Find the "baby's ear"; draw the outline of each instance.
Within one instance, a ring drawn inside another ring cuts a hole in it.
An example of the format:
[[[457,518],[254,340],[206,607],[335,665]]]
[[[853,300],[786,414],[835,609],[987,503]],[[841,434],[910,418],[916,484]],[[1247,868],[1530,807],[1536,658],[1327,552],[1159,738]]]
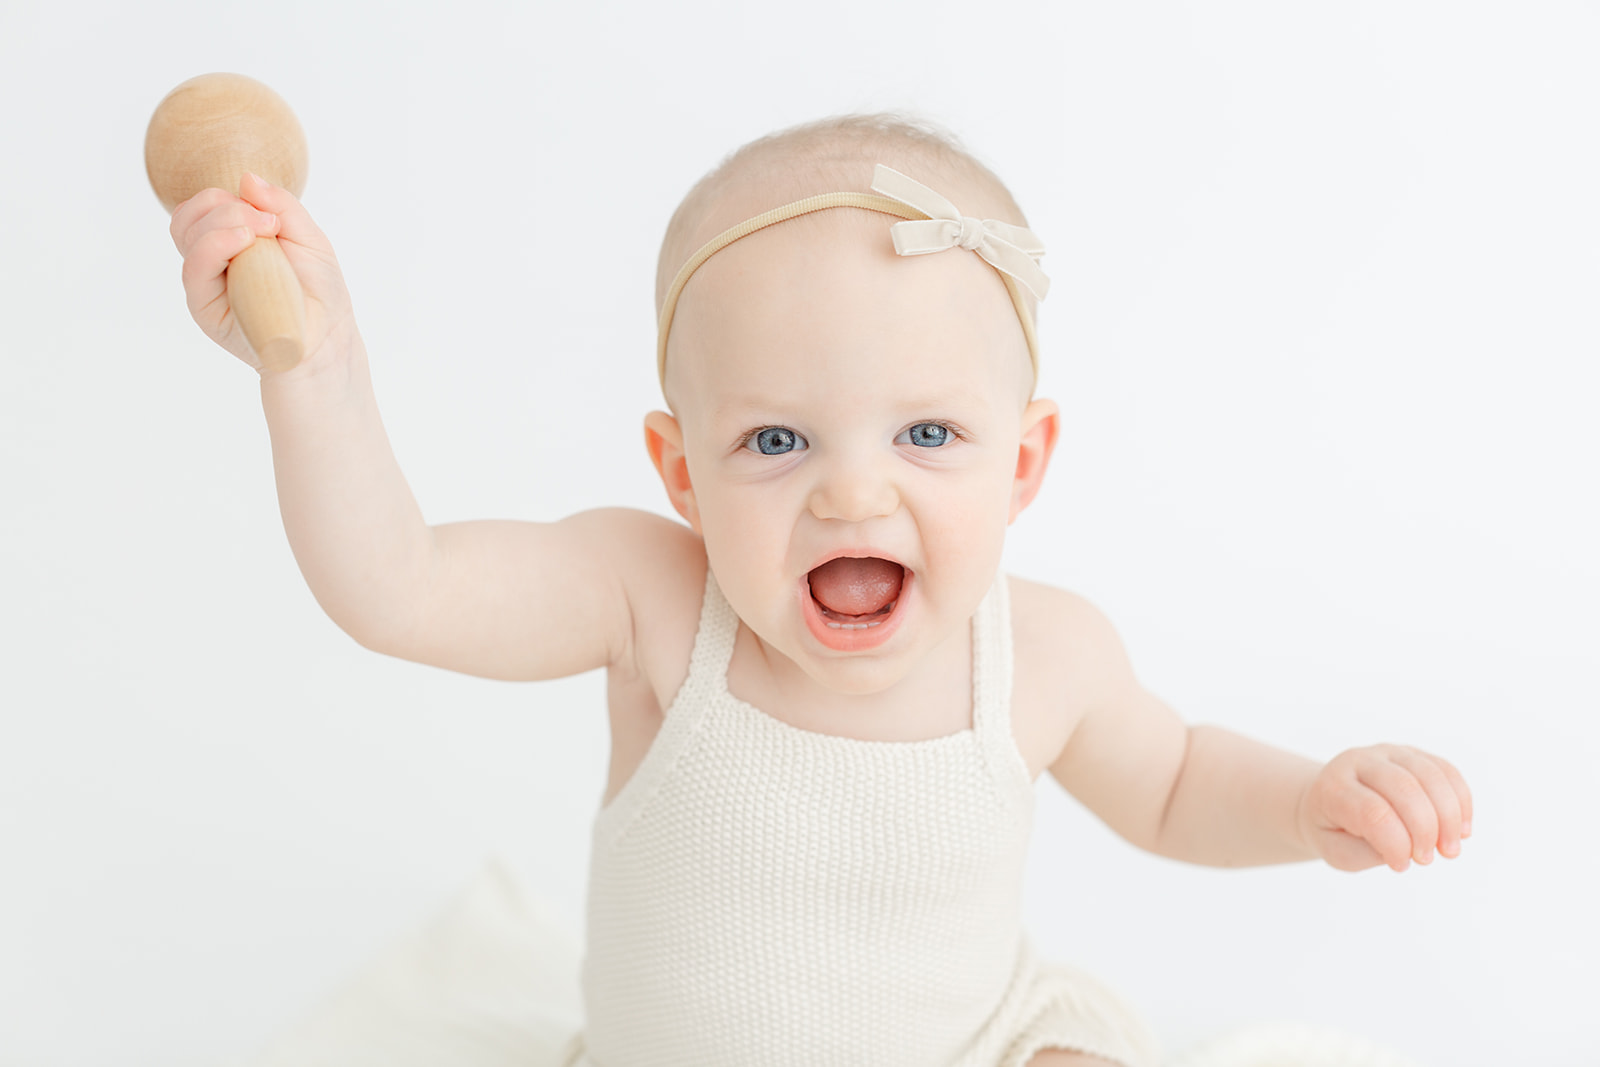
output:
[[[684,451],[682,432],[677,420],[667,412],[653,411],[646,415],[644,426],[647,449],[674,507],[696,532],[700,532],[697,509]]]
[[[1013,521],[1031,502],[1038,493],[1059,434],[1059,410],[1054,401],[1038,399],[1030,402],[1023,413],[1021,437],[1013,486],[1009,522]]]

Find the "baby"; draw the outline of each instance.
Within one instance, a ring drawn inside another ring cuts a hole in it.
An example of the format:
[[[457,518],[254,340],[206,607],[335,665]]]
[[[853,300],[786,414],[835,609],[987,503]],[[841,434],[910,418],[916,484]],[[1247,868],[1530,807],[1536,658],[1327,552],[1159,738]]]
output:
[[[378,416],[365,350],[331,244],[289,192],[247,175],[238,196],[211,188],[178,207],[171,221],[192,316],[221,347],[256,365],[227,305],[226,265],[260,234],[279,238],[306,297],[306,360],[261,380],[285,528],[306,581],[328,615],[363,646],[397,657],[496,679],[545,679],[605,668],[613,743],[608,786],[595,822],[583,983],[587,1018],[566,1059],[580,1065],[930,1064],[994,1067],[1156,1062],[1155,1046],[1136,1015],[1093,979],[1033,955],[1021,925],[1021,883],[1036,778],[1045,771],[1130,843],[1163,856],[1222,867],[1320,859],[1344,871],[1457,856],[1471,825],[1471,795],[1446,761],[1398,744],[1352,749],[1321,765],[1213,727],[1189,727],[1139,684],[1110,622],[1079,595],[998,573],[1005,531],[1038,493],[1060,428],[1056,404],[1032,395],[1039,357],[1033,314],[1047,287],[1040,245],[1002,182],[945,134],[889,116],[815,122],[748,144],[693,187],[670,222],[658,263],[659,370],[668,409],[645,417],[646,447],[682,524],[636,510],[595,510],[549,524],[497,521],[427,526],[401,474]]]

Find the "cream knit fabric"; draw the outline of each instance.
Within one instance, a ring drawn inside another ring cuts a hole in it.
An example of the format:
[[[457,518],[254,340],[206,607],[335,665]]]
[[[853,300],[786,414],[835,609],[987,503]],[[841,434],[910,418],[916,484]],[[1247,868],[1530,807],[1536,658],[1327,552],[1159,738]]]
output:
[[[1033,787],[1010,732],[1011,642],[1006,581],[998,580],[974,616],[974,725],[961,733],[915,742],[864,741],[806,731],[777,720],[729,694],[725,677],[739,623],[710,574],[688,676],[637,772],[595,819],[583,975],[586,1022],[568,1061],[586,1067],[742,1067],[820,1065],[1019,1067],[1040,1047],[1078,1048],[1133,1067],[1155,1062],[1150,1042],[1120,1001],[1082,975],[1042,964],[1031,952],[1021,927],[1021,881],[1032,817]]]

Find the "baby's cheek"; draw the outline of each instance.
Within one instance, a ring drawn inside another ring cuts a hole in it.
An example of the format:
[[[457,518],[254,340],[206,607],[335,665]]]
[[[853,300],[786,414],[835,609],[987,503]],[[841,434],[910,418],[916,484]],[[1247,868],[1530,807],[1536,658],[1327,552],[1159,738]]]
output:
[[[791,530],[771,501],[747,498],[758,494],[714,493],[701,504],[702,530],[708,556],[720,583],[747,587],[775,583],[785,573]]]
[[[996,517],[993,509],[952,509],[937,521],[922,524],[923,546],[929,566],[963,588],[980,585],[986,588],[999,568],[1006,527],[1004,510]]]

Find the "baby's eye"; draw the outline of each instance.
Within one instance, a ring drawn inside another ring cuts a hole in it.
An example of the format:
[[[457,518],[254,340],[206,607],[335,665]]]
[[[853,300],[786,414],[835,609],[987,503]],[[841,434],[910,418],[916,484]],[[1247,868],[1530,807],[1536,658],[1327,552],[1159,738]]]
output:
[[[923,447],[935,448],[946,444],[950,437],[950,429],[939,423],[926,422],[913,425],[896,438],[895,443],[908,443]]]
[[[745,448],[768,455],[779,455],[806,449],[808,445],[805,438],[790,429],[783,427],[767,427],[751,435],[745,442]]]

